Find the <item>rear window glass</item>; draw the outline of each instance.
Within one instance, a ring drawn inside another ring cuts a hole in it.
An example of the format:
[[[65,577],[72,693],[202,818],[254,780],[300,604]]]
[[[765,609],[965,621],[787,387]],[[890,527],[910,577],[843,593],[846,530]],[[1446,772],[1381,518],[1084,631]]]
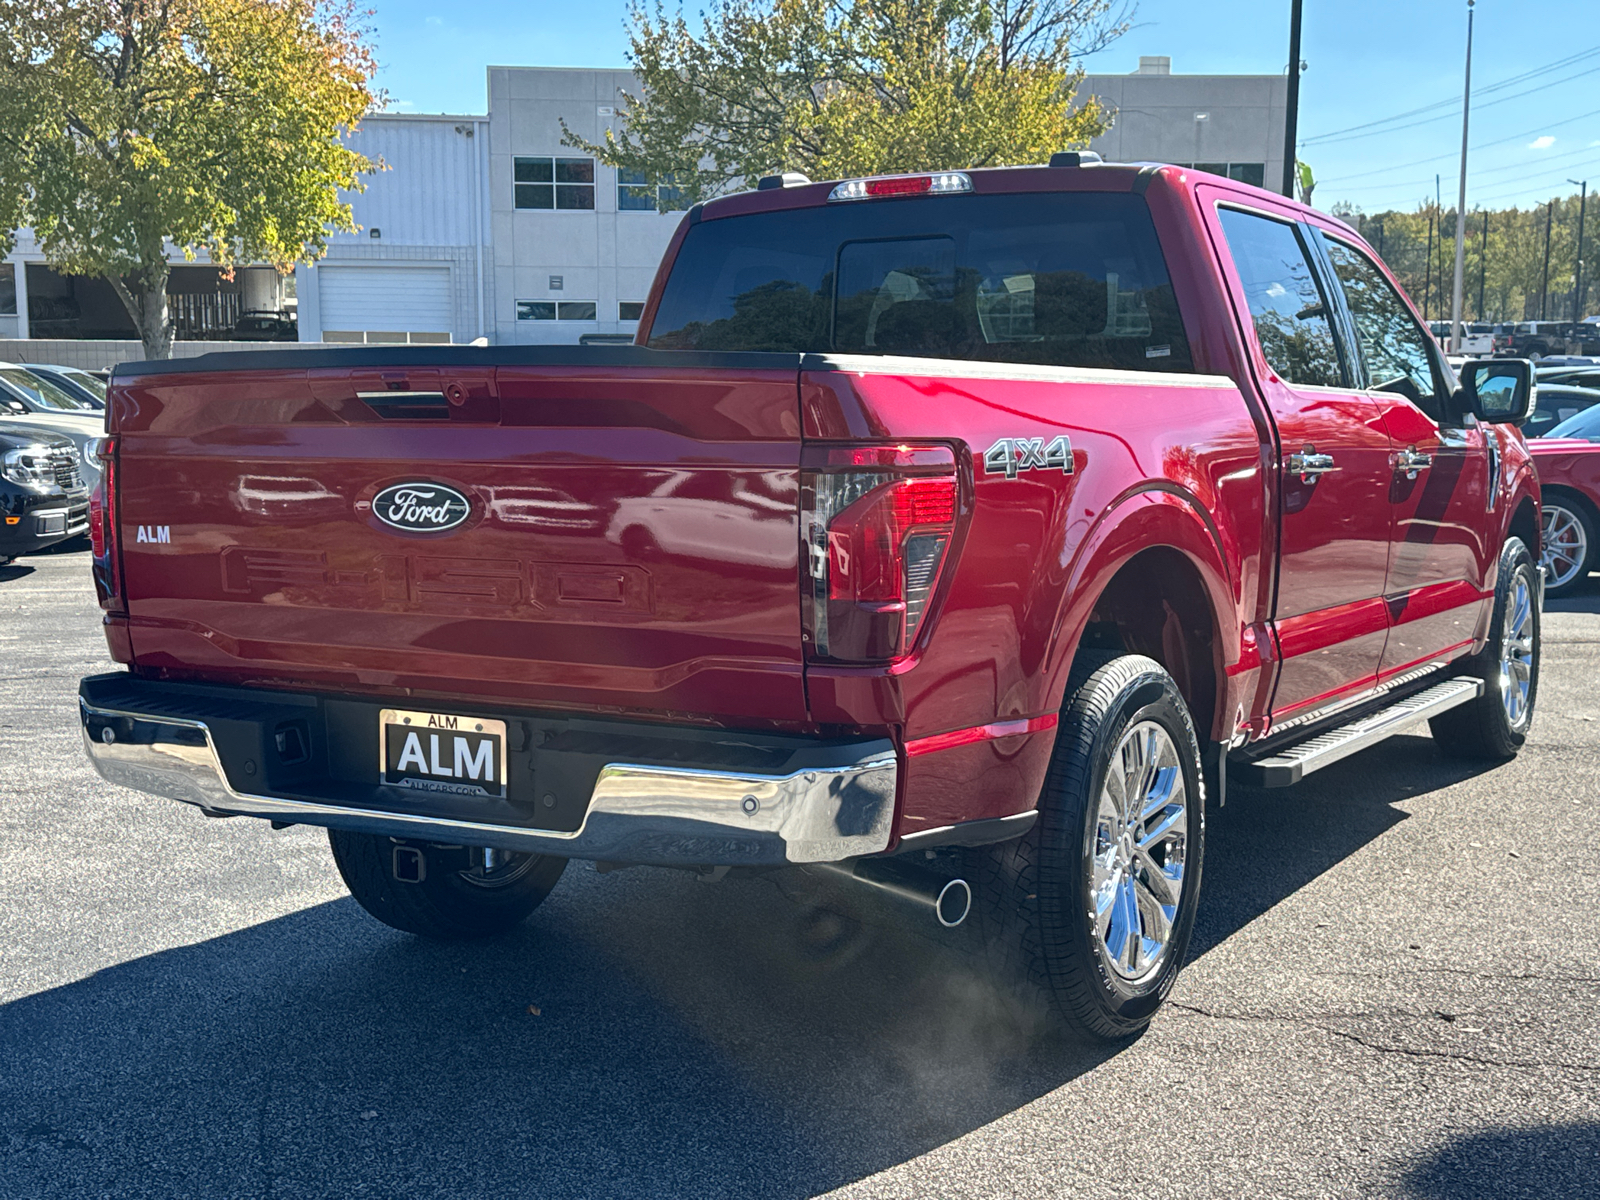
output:
[[[690,229],[671,271],[648,343],[661,349],[882,354],[1070,366],[1191,371],[1191,354],[1153,224],[1142,196],[1097,193],[1045,193],[858,202],[706,221]]]

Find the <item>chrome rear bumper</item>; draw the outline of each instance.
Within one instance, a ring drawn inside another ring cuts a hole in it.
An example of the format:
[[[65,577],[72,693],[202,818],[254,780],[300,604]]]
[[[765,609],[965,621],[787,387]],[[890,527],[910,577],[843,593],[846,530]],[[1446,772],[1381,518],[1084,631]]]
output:
[[[98,707],[79,697],[86,752],[100,775],[112,783],[195,805],[213,814],[256,816],[282,822],[331,827],[435,843],[460,844],[604,861],[699,866],[830,862],[883,852],[892,836],[898,762],[891,744],[884,740],[851,747],[850,759],[780,775],[616,762],[600,769],[580,828],[569,832],[485,823],[241,792],[230,784],[206,721]]]

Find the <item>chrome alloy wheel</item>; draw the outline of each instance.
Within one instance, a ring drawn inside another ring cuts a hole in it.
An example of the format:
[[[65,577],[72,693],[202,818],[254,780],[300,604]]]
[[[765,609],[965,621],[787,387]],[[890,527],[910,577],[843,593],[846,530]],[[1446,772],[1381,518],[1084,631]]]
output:
[[[1576,513],[1561,505],[1545,505],[1542,510],[1541,564],[1546,572],[1547,586],[1553,589],[1561,588],[1572,582],[1585,565],[1589,551],[1586,529]]]
[[[1164,727],[1150,720],[1129,727],[1112,755],[1100,796],[1092,847],[1091,918],[1096,948],[1104,965],[1122,980],[1135,984],[1155,974],[1164,963],[1183,891],[1188,822],[1186,783],[1177,747]]]
[[[1523,730],[1530,717],[1530,697],[1535,650],[1533,631],[1532,589],[1525,572],[1518,572],[1507,597],[1502,632],[1499,680],[1501,701],[1508,721],[1513,730]]]

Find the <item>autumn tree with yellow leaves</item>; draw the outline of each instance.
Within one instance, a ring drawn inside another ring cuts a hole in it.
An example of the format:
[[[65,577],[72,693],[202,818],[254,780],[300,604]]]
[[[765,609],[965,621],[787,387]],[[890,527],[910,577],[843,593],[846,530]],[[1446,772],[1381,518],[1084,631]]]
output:
[[[350,207],[340,201],[337,189],[356,189],[371,164],[341,139],[375,103],[369,81],[376,67],[363,14],[344,4],[308,0],[0,0],[0,252],[9,251],[17,227],[31,227],[50,265],[63,272],[105,277],[123,302],[151,359],[168,357],[173,336],[167,301],[170,246],[220,265],[264,261],[283,269],[321,255],[329,232],[354,229]]]

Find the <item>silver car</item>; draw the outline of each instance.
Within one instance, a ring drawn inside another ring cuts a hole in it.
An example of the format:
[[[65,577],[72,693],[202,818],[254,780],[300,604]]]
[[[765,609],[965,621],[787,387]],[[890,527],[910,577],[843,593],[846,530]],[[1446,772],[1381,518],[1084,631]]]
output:
[[[67,436],[74,444],[80,460],[80,471],[87,487],[92,489],[98,481],[101,464],[94,451],[105,434],[105,414],[79,400],[63,387],[33,374],[20,365],[0,362],[0,419],[12,425],[33,427]]]

